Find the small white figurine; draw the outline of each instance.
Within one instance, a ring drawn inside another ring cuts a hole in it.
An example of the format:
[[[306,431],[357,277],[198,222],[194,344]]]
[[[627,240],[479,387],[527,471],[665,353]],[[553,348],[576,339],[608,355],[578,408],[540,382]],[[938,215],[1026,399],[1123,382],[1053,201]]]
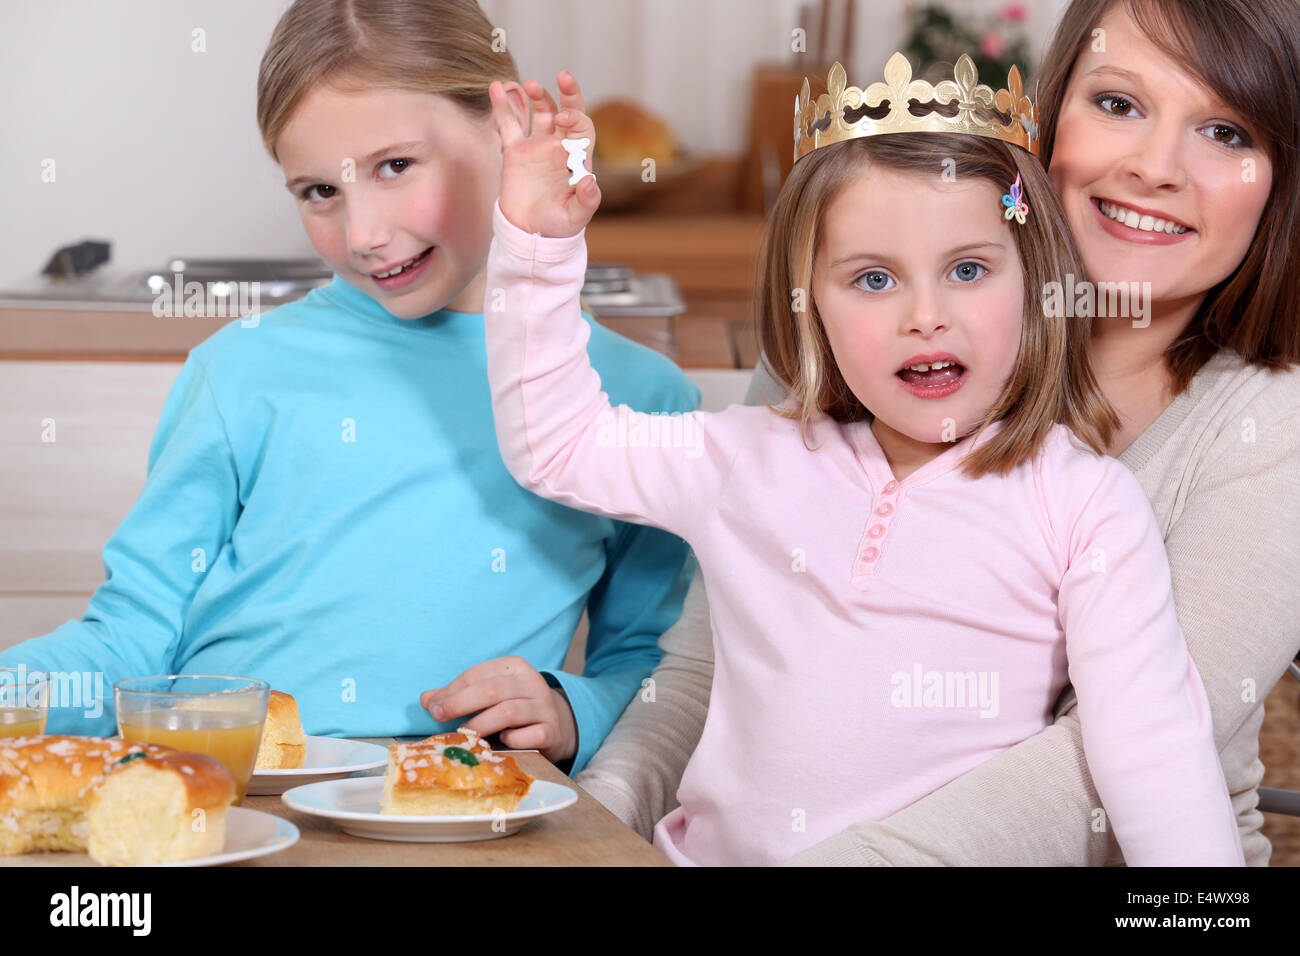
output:
[[[595,178],[593,173],[585,167],[587,148],[590,144],[590,138],[565,139],[560,142],[568,153],[567,166],[572,176],[567,184],[574,186],[587,176]]]

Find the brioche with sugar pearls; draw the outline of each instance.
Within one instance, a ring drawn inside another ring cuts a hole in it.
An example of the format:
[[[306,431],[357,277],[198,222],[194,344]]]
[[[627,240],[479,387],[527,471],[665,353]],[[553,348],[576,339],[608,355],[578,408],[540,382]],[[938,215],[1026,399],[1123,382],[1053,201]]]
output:
[[[224,845],[226,813],[235,795],[235,781],[223,764],[209,757],[155,744],[142,745],[113,738],[43,735],[0,740],[0,856],[47,851],[85,852],[104,865],[133,865],[182,861],[220,853]]]
[[[381,813],[431,816],[481,814],[513,811],[527,794],[534,778],[521,770],[512,756],[495,753],[471,728],[463,727],[457,732],[435,735],[418,742],[409,743],[395,742],[390,747],[381,803]]]

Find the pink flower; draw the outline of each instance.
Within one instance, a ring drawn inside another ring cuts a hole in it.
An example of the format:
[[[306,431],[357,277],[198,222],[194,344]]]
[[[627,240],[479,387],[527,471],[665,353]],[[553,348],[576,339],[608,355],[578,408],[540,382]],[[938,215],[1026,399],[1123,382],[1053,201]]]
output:
[[[1001,10],[1001,15],[1003,19],[1014,22],[1020,22],[1026,19],[1028,15],[1028,10],[1022,3],[1006,3]]]
[[[1006,44],[1002,35],[997,30],[990,30],[983,35],[980,41],[980,50],[986,56],[992,59],[997,59],[1003,56],[1006,50]]]

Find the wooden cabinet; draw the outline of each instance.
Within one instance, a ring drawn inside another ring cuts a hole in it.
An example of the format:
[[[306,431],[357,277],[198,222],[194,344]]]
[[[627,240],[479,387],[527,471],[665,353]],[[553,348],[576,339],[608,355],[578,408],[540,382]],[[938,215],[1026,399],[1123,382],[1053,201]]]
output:
[[[634,214],[604,217],[598,215],[587,228],[588,261],[611,261],[630,265],[635,272],[660,272],[670,275],[678,284],[688,310],[670,323],[663,320],[619,319],[602,320],[612,328],[664,352],[686,368],[753,368],[758,354],[752,318],[752,294],[764,220],[758,215],[720,212],[708,214]]]

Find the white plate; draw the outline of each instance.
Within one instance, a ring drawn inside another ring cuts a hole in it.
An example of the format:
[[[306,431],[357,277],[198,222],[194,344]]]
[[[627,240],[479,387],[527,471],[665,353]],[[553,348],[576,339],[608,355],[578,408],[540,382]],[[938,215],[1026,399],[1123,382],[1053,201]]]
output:
[[[255,771],[250,781],[247,793],[251,795],[280,795],[290,788],[322,781],[343,778],[355,773],[387,766],[387,748],[377,744],[340,738],[307,735],[305,761],[303,768]]]
[[[242,807],[231,806],[227,811],[225,840],[221,854],[157,866],[194,867],[219,865],[275,853],[288,848],[298,841],[300,835],[297,827],[289,821],[271,814]],[[99,866],[85,853],[43,852],[9,857],[0,857],[0,866]]]
[[[331,820],[345,832],[359,837],[408,842],[462,842],[493,839],[514,833],[535,817],[561,810],[576,802],[579,794],[570,787],[535,779],[528,793],[515,811],[509,813],[444,816],[415,816],[379,813],[384,780],[382,776],[329,781],[294,788],[283,794],[281,799],[292,809]]]

